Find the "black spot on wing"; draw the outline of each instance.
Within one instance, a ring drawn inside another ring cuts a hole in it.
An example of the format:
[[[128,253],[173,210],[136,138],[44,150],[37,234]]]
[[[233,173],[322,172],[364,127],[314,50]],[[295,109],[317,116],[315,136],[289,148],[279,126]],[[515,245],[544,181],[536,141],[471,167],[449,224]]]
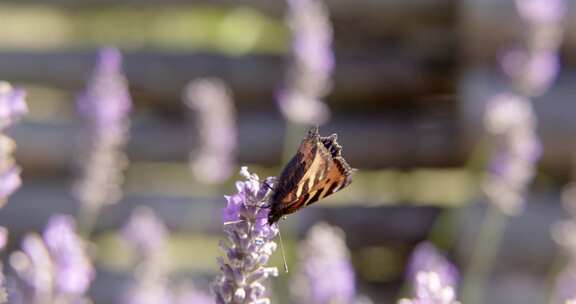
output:
[[[336,181],[332,183],[328,189],[326,193],[326,197],[327,196],[331,194],[334,193],[335,188],[339,185],[338,181]]]
[[[309,205],[321,199],[321,195],[324,189],[325,188],[319,188],[312,197],[306,204],[307,205]]]

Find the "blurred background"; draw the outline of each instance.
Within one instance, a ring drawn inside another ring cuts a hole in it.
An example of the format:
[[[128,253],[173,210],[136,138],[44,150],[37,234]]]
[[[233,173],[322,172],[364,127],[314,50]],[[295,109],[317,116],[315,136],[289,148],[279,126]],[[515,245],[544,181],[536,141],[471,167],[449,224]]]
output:
[[[93,241],[97,249],[98,276],[90,293],[96,303],[115,303],[130,270],[131,256],[116,233],[136,206],[152,207],[172,233],[169,243],[170,265],[181,275],[192,279],[197,287],[205,290],[217,271],[218,241],[223,238],[220,213],[225,204],[223,195],[232,193],[240,164],[263,177],[278,175],[290,154],[294,153],[307,128],[290,126],[278,109],[276,92],[283,85],[289,60],[290,31],[285,22],[286,5],[281,1],[177,0],[94,0],[0,1],[0,78],[27,89],[30,113],[9,132],[17,142],[16,160],[23,168],[23,185],[0,213],[0,222],[11,230],[10,248],[16,248],[23,233],[42,230],[51,213],[76,214],[77,206],[70,189],[78,174],[79,145],[82,141],[82,120],[76,113],[75,99],[89,80],[100,46],[117,46],[124,54],[124,68],[134,104],[126,152],[131,164],[126,168],[123,201],[104,208],[95,226]],[[319,129],[322,135],[338,134],[345,158],[357,171],[352,186],[280,222],[290,266],[295,264],[296,244],[313,224],[322,221],[341,227],[345,232],[360,292],[376,303],[390,303],[400,294],[406,262],[415,244],[432,236],[458,266],[467,264],[486,206],[477,189],[485,166],[486,150],[481,144],[485,99],[504,82],[496,60],[507,46],[521,37],[522,26],[512,0],[463,0],[351,1],[325,0],[333,27],[335,63],[332,90],[325,100],[332,117]],[[544,303],[545,290],[558,248],[550,236],[550,225],[567,216],[560,202],[560,189],[570,180],[576,127],[576,73],[576,4],[567,0],[560,74],[549,91],[534,101],[544,153],[523,214],[510,218],[489,284],[486,303]],[[197,119],[182,102],[187,82],[205,77],[220,78],[228,85],[233,103],[238,138],[232,175],[223,183],[208,185],[190,172],[189,155],[201,145]],[[290,274],[281,274],[274,285],[276,303],[289,303],[287,285]],[[278,253],[271,264],[282,265]]]

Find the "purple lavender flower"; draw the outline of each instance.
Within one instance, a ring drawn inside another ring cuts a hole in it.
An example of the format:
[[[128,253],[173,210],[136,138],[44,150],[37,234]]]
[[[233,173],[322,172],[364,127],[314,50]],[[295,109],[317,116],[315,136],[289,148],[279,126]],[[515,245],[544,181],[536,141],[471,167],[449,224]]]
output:
[[[101,49],[98,54],[98,60],[94,71],[88,85],[84,91],[79,97],[77,103],[78,111],[83,118],[90,122],[91,126],[93,132],[103,133],[103,136],[121,136],[126,130],[126,120],[132,107],[132,102],[128,89],[127,82],[122,70],[122,55],[118,49],[109,47]]]
[[[356,293],[354,271],[351,264],[349,251],[346,246],[344,234],[342,230],[324,223],[320,223],[313,226],[309,232],[307,238],[300,247],[299,257],[301,266],[298,272],[295,274],[292,286],[292,291],[297,303],[323,304],[350,303],[355,303]]]
[[[197,113],[196,117],[200,138],[200,148],[191,155],[190,166],[195,177],[200,181],[211,183],[221,183],[230,177],[232,169],[235,165],[235,156],[237,141],[237,132],[235,122],[235,114],[233,101],[223,81],[216,79],[201,79],[189,83],[185,89],[184,100],[189,109]]]
[[[78,111],[85,120],[86,135],[84,137],[87,141],[79,163],[83,166],[82,176],[74,188],[74,194],[84,210],[88,213],[96,214],[103,205],[115,203],[120,199],[122,194],[121,185],[123,181],[122,171],[127,165],[127,159],[123,151],[126,142],[129,129],[129,120],[128,115],[132,107],[126,80],[122,73],[122,58],[120,52],[114,48],[104,48],[99,52],[98,61],[89,84],[77,100]]]
[[[173,295],[168,286],[168,278],[169,274],[168,263],[169,259],[167,255],[166,240],[168,236],[168,231],[164,224],[154,213],[151,209],[142,207],[135,210],[126,225],[122,231],[122,235],[126,242],[133,247],[133,251],[138,255],[138,270],[135,274],[134,280],[128,288],[126,293],[123,297],[121,303],[137,304],[172,304],[174,300]]]
[[[87,254],[85,246],[81,238],[75,233],[76,225],[72,217],[60,215],[51,218],[43,235],[44,241],[51,255],[56,271],[56,287],[59,293],[70,295],[80,296],[86,293],[95,275],[93,267]]]
[[[276,250],[276,243],[272,241],[278,234],[277,224],[268,225],[267,218],[270,208],[264,208],[267,204],[267,197],[270,191],[262,182],[256,174],[250,174],[246,167],[242,167],[240,174],[247,180],[236,182],[238,193],[231,196],[226,196],[227,204],[223,211],[224,230],[228,237],[228,243],[222,242],[221,246],[226,254],[226,258],[218,258],[221,272],[213,284],[213,288],[216,294],[216,303],[220,304],[231,303],[245,303],[258,304],[271,303],[265,295],[265,288],[264,283],[266,278],[278,275],[277,267],[265,267],[271,254]],[[266,183],[271,184],[270,177]]]
[[[541,153],[541,145],[535,132],[536,124],[536,117],[533,112],[531,104],[529,100],[520,96],[509,93],[503,93],[495,96],[488,102],[484,123],[493,145],[492,156],[482,185],[484,192],[492,203],[499,207],[505,213],[511,215],[517,214],[522,211],[524,198],[527,188],[535,173],[535,164]]]
[[[446,259],[438,250],[434,245],[428,242],[422,242],[414,250],[409,263],[408,276],[412,281],[416,278],[418,272],[432,272],[436,273],[441,281],[450,286],[456,286],[458,281],[458,270],[450,263]]]
[[[21,89],[16,89],[12,87],[8,82],[0,81],[0,131],[20,120],[28,111],[27,105],[25,101],[25,92]]]
[[[28,111],[25,99],[25,94],[23,90],[19,89],[15,89],[7,82],[0,81],[0,207],[2,207],[9,196],[15,192],[21,185],[20,172],[20,168],[16,165],[12,154],[15,148],[15,142],[10,138],[2,133],[6,128],[20,120]]]
[[[454,287],[446,284],[446,282],[442,282],[439,275],[434,272],[429,272],[421,271],[416,274],[414,287],[415,291],[414,298],[410,299],[403,298],[398,301],[398,304],[458,304],[461,303],[455,300],[455,292]]]
[[[25,284],[23,288],[25,292],[26,303],[78,303],[85,300],[85,295],[95,275],[94,269],[86,252],[86,247],[82,240],[75,232],[75,223],[73,218],[65,215],[58,215],[51,218],[42,237],[34,233],[26,235],[22,243],[22,251],[17,251],[11,255],[10,260],[12,266],[20,278]]]
[[[502,68],[511,79],[511,92],[494,95],[489,102],[485,114],[485,127],[494,147],[492,153],[488,171],[483,187],[488,198],[506,214],[513,215],[520,213],[523,207],[522,203],[529,184],[535,173],[535,165],[540,156],[541,148],[536,132],[536,120],[530,98],[541,95],[550,87],[559,70],[558,48],[560,44],[562,29],[561,24],[564,8],[564,0],[516,0],[516,6],[525,26],[525,35],[522,47],[516,47],[502,56]]]
[[[509,55],[504,57],[504,69],[511,78],[516,89],[526,96],[538,96],[544,93],[550,86],[558,73],[559,67],[558,49],[562,39],[562,21],[565,9],[565,4],[563,0],[516,0],[516,6],[519,14],[524,23],[525,37],[522,48],[515,48]]]
[[[571,304],[576,303],[576,265],[570,264],[560,273],[556,279],[555,296],[554,303]]]
[[[402,299],[397,303],[402,304],[458,304],[455,291],[458,274],[456,268],[446,260],[432,244],[428,243],[423,243],[417,246],[411,258],[408,270],[408,278],[412,285],[413,291],[413,299]]]
[[[288,11],[287,20],[292,32],[292,65],[288,73],[285,88],[280,91],[277,98],[281,112],[289,121],[314,125],[326,122],[330,115],[328,107],[321,101],[328,93],[331,87],[330,77],[334,67],[334,59],[331,47],[332,39],[332,30],[327,10],[320,0],[288,0]]]

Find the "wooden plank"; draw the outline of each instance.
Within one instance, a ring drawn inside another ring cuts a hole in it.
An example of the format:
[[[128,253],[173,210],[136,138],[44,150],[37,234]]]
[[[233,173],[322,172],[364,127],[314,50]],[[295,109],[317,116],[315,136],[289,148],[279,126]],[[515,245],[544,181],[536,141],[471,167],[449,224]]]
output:
[[[209,76],[221,77],[231,86],[236,100],[254,107],[263,106],[268,109],[284,77],[285,59],[280,56],[268,55],[258,55],[235,57],[213,54],[189,53],[169,53],[146,51],[136,51],[126,53],[126,73],[136,101],[151,104],[155,106],[180,110],[180,94],[186,83],[192,79]],[[333,91],[329,97],[329,101],[351,111],[363,107],[376,108],[391,104],[406,105],[407,102],[421,101],[434,94],[449,94],[455,92],[455,77],[454,63],[449,60],[417,53],[404,54],[395,52],[366,55],[360,54],[343,54],[336,57],[337,65],[335,70]],[[10,52],[0,52],[0,69],[2,79],[56,87],[74,91],[79,91],[87,80],[94,60],[94,51]]]

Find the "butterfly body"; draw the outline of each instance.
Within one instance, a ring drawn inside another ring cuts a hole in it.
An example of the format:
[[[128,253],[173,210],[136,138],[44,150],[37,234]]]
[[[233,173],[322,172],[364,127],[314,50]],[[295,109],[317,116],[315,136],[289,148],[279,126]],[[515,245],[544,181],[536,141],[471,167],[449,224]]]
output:
[[[312,128],[302,142],[297,152],[283,170],[275,186],[270,202],[270,212],[268,218],[269,225],[275,223],[283,216],[294,212],[346,187],[351,183],[353,170],[344,159],[341,154],[342,147],[338,144],[336,134],[326,137],[321,137],[318,132],[318,128]]]

